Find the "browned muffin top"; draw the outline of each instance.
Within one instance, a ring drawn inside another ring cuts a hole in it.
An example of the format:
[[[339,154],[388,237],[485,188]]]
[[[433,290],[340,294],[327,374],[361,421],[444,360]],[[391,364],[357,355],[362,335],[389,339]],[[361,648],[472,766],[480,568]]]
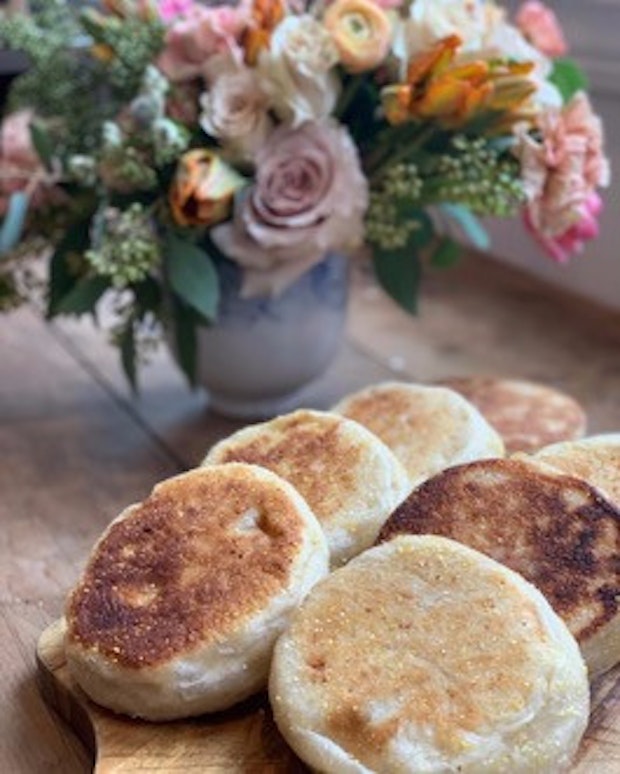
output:
[[[303,537],[304,524],[295,501],[276,478],[244,464],[198,469],[158,484],[148,499],[130,508],[112,524],[95,549],[80,581],[67,602],[68,638],[128,667],[155,666],[197,646],[216,642],[239,627],[289,584],[291,567]]]
[[[379,543],[400,534],[434,534],[448,537],[477,549],[517,571],[540,589],[579,641],[589,638],[617,615],[620,598],[620,512],[587,483],[571,476],[544,472],[520,460],[495,459],[476,462],[451,468],[424,483],[399,506],[380,531]]]

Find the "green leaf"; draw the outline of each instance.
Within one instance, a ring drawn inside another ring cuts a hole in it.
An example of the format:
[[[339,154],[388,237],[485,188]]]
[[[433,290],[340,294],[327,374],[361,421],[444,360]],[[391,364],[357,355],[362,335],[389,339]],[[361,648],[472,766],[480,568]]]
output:
[[[29,126],[31,141],[40,159],[48,170],[51,168],[51,164],[54,154],[54,144],[50,136],[40,123],[32,122]]]
[[[478,218],[465,207],[461,205],[445,203],[440,205],[440,209],[457,223],[471,242],[473,246],[482,251],[487,251],[490,247],[490,238]]]
[[[459,260],[461,253],[461,246],[455,241],[447,236],[440,239],[438,244],[431,256],[430,262],[433,267],[442,269],[451,267]]]
[[[195,313],[182,302],[176,301],[173,311],[174,339],[175,345],[173,349],[175,357],[181,369],[187,378],[191,386],[196,386],[197,368],[197,327],[198,323]]]
[[[86,277],[79,280],[73,287],[58,303],[56,309],[56,314],[70,314],[79,315],[94,311],[97,303],[103,294],[110,286],[109,279],[101,276]]]
[[[409,204],[403,208],[399,208],[399,216],[401,220],[405,220],[416,223],[416,227],[415,231],[411,232],[409,238],[409,244],[417,248],[421,248],[427,245],[434,237],[434,229],[432,220],[429,215],[418,207],[413,210]]]
[[[81,278],[80,274],[75,271],[71,264],[75,262],[75,255],[80,255],[87,249],[90,243],[90,218],[72,226],[57,246],[50,260],[47,316],[51,318],[61,312],[60,305],[65,296],[70,293]]]
[[[568,102],[577,92],[588,89],[588,80],[584,72],[575,61],[569,58],[558,58],[553,61],[553,68],[549,80],[557,87],[560,92],[564,102]]]
[[[22,191],[11,193],[8,200],[8,204],[6,212],[0,228],[0,256],[14,248],[18,242],[21,236],[30,201],[29,195]]]
[[[374,271],[382,287],[399,305],[412,314],[417,313],[417,302],[419,286],[421,278],[421,268],[418,252],[412,244],[405,247],[392,250],[379,250],[375,248],[373,259]]]
[[[219,299],[219,285],[217,273],[213,262],[205,250],[196,245],[181,239],[173,234],[169,234],[165,243],[168,275],[171,286],[180,299],[197,312],[207,321],[212,321],[216,318]]]
[[[130,319],[120,335],[118,341],[120,349],[122,367],[134,393],[137,392],[136,346],[133,319]]]

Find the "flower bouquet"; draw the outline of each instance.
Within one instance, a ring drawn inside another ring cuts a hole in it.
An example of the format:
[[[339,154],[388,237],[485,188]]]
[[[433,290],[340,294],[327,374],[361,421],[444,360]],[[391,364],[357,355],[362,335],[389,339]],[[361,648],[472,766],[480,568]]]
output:
[[[492,0],[242,0],[237,4],[175,0],[103,0],[100,9],[73,10],[65,0],[32,1],[32,13],[1,18],[0,37],[6,46],[27,52],[32,68],[15,82],[2,129],[0,179],[0,301],[6,308],[32,287],[32,257],[50,246],[46,299],[48,315],[94,313],[104,294],[114,294],[112,332],[129,378],[135,384],[137,359],[161,331],[177,337],[181,365],[191,381],[196,372],[194,329],[217,320],[220,267],[231,261],[242,270],[242,295],[277,295],[332,251],[356,255],[365,244],[381,286],[403,306],[413,312],[422,270],[454,263],[464,236],[483,249],[488,242],[477,216],[521,217],[543,250],[561,262],[596,234],[601,201],[597,191],[609,181],[600,121],[591,109],[582,72],[569,58],[557,18],[541,3],[528,0],[513,20]]]

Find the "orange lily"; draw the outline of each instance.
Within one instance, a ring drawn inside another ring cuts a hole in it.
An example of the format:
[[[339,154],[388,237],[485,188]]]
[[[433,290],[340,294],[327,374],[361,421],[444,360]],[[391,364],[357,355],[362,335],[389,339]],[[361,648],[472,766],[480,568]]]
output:
[[[252,22],[244,34],[242,42],[245,53],[245,60],[248,65],[255,65],[262,50],[268,48],[274,30],[283,19],[286,11],[284,0],[254,0],[251,12]]]
[[[499,113],[504,121],[532,95],[536,86],[526,77],[535,66],[531,63],[514,63],[506,61],[491,61],[477,60],[459,65],[453,63],[462,41],[456,34],[440,40],[433,48],[410,61],[407,71],[406,82],[386,87],[381,94],[387,120],[394,125],[411,120],[435,120],[446,128],[456,128],[464,125],[482,112]]]

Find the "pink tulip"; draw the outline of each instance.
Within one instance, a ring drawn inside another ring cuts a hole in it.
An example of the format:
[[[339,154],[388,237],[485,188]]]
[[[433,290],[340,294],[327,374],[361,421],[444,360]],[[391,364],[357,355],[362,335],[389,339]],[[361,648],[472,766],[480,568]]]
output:
[[[179,16],[186,14],[194,5],[194,0],[160,0],[158,7],[158,11],[160,16],[163,21],[168,22]]]

